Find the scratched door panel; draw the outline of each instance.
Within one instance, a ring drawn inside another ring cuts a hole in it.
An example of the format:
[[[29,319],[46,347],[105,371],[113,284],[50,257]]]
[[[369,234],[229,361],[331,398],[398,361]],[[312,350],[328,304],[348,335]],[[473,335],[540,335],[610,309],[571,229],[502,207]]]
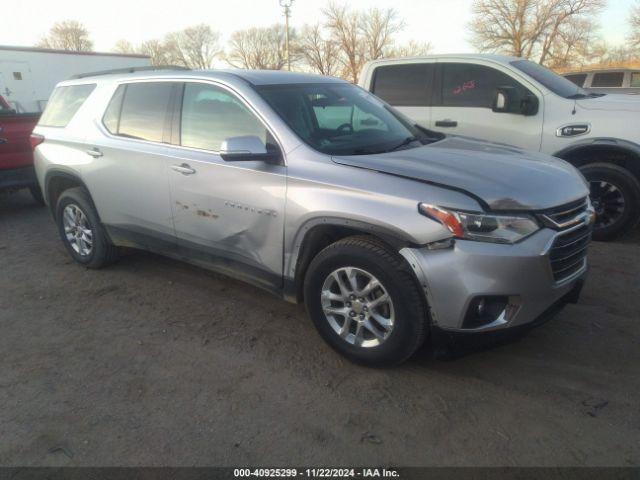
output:
[[[171,154],[169,169],[175,230],[181,248],[185,255],[220,268],[234,270],[245,270],[237,273],[244,273],[272,283],[281,281],[282,267],[283,226],[286,182],[285,167],[256,161],[244,162],[226,162],[214,153],[193,151],[170,147]],[[173,169],[175,165],[187,165],[195,172],[185,174]]]
[[[279,287],[282,282],[283,226],[286,180],[285,167],[260,161],[243,161],[229,162],[222,159],[218,153],[227,138],[254,136],[267,147],[268,130],[246,103],[230,90],[220,85],[188,81],[183,87],[182,104],[177,113],[179,138],[172,139],[182,147],[168,147],[171,156],[168,168],[171,188],[174,225],[180,248],[189,259],[257,282]]]

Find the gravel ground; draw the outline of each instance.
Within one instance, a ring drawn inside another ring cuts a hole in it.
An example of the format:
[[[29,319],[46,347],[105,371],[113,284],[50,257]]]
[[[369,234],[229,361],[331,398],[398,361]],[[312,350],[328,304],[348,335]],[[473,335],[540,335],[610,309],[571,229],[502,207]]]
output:
[[[128,254],[108,270],[88,271],[73,263],[64,250],[46,209],[35,207],[26,193],[0,196],[0,465],[62,466],[165,465],[352,465],[621,466],[640,465],[640,233],[622,243],[592,245],[592,271],[581,301],[520,340],[448,361],[432,360],[426,348],[404,366],[388,370],[375,370],[351,365],[327,347],[314,330],[302,307],[290,305],[257,289],[210,272],[145,253]]]

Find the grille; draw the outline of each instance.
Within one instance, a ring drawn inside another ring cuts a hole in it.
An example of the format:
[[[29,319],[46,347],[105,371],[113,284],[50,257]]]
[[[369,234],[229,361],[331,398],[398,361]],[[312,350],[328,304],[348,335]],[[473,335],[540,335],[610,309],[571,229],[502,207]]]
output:
[[[570,277],[579,271],[584,267],[588,248],[591,238],[591,228],[585,224],[580,227],[566,231],[566,233],[560,233],[556,238],[550,252],[550,260],[553,274],[555,282],[560,282]]]
[[[587,211],[588,205],[586,198],[560,207],[558,207],[548,210],[544,213],[544,217],[551,221],[558,228],[563,228],[575,222],[576,217],[582,216]]]
[[[587,198],[582,200],[546,211],[541,216],[542,220],[549,226],[559,231],[553,243],[549,253],[549,258],[554,279],[557,282],[562,282],[579,272],[585,267],[588,247],[591,240],[592,227],[587,221],[591,214]]]

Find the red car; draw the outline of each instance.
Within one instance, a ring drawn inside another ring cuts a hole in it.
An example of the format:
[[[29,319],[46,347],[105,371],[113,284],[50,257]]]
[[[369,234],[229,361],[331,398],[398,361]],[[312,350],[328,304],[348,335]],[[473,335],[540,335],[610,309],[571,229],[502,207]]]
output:
[[[33,151],[30,138],[32,131],[39,119],[41,113],[34,113],[18,114],[0,95],[0,190],[15,190],[23,188],[29,188],[35,200],[39,203],[43,203],[42,194],[36,180],[33,164]]]

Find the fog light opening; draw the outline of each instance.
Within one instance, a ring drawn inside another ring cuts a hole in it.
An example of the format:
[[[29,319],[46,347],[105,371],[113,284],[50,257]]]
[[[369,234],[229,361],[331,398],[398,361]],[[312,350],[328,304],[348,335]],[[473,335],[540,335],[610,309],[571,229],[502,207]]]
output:
[[[471,302],[468,308],[463,324],[463,328],[468,329],[477,329],[493,323],[501,317],[505,318],[509,304],[509,297],[505,296],[483,296],[479,297],[475,297]]]

